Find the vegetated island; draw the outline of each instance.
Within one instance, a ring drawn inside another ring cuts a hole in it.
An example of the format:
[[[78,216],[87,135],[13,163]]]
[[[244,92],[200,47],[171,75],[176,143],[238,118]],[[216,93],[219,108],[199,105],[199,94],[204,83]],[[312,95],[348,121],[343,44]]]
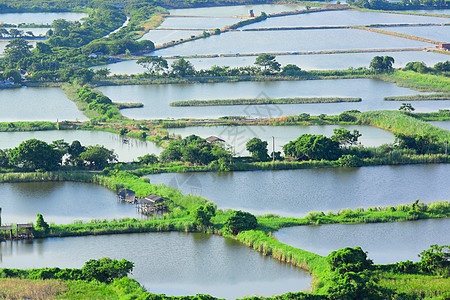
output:
[[[270,98],[252,99],[250,98],[230,99],[198,100],[180,101],[171,102],[170,106],[180,107],[197,106],[214,106],[237,105],[250,105],[273,104],[297,104],[320,103],[328,103],[351,102],[360,102],[363,100],[361,98],[339,97],[295,97],[293,98]]]
[[[407,96],[396,96],[386,97],[385,96],[384,101],[420,101],[441,100],[450,100],[450,93],[437,93],[433,94],[419,94]]]

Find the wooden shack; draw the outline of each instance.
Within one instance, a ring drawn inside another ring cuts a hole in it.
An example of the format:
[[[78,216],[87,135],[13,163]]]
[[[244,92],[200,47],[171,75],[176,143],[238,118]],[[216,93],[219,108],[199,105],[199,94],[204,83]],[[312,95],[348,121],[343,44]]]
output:
[[[11,241],[13,238],[13,230],[12,226],[0,226],[0,231],[3,231],[4,233],[4,238],[6,241],[6,235],[9,230],[10,236]]]
[[[155,194],[151,194],[149,195],[148,195],[142,199],[137,199],[136,202],[137,207],[138,211],[139,211],[144,214],[154,214],[161,213],[168,210],[168,206],[170,199]]]
[[[134,204],[136,201],[136,196],[135,192],[129,189],[119,189],[117,194],[120,200],[123,201]]]
[[[33,225],[31,224],[17,224],[16,227],[16,237],[19,238],[31,238],[33,237],[32,233]],[[25,229],[25,233],[19,236],[19,228],[23,228]]]

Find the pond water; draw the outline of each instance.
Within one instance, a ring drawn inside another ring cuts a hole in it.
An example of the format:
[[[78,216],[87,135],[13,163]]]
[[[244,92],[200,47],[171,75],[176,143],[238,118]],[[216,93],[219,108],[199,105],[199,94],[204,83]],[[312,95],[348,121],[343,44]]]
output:
[[[131,217],[140,217],[133,204],[119,202],[117,198],[116,193],[101,186],[94,184],[74,182],[30,182],[26,183],[0,183],[0,192],[3,196],[0,198],[1,216],[2,224],[36,222],[36,214],[40,212],[48,223],[65,224],[73,223],[76,220],[106,219]]]
[[[449,21],[445,18],[397,14],[358,11],[354,10],[345,10],[341,11],[329,11],[305,14],[285,16],[281,17],[269,18],[264,21],[245,26],[243,29],[254,28],[293,27],[298,26],[323,26],[346,25],[360,25],[383,24],[397,24],[432,23],[444,23]]]
[[[23,121],[46,121],[79,120],[81,121],[88,120],[77,108],[75,104],[67,98],[63,90],[59,88],[32,88],[25,87],[21,88],[9,89],[0,90],[0,106],[2,109],[0,112],[0,122]]]
[[[68,21],[78,21],[84,18],[89,16],[85,13],[57,12],[53,12],[51,13],[10,13],[0,14],[0,23],[15,24],[25,23],[46,24],[51,24],[54,20],[59,19],[64,19]]]
[[[191,37],[192,36],[196,36],[200,34],[202,34],[203,30],[151,30],[143,36],[140,40],[150,40],[156,45],[161,45],[168,42],[177,41],[181,39],[187,39]]]
[[[195,8],[181,9],[172,9],[168,11],[172,15],[197,16],[247,16],[251,8],[255,15],[259,15],[261,12],[265,12],[267,14],[275,13],[298,10],[302,10],[306,8],[300,5],[288,4],[275,5],[273,4],[262,4],[258,5],[244,5],[230,6],[208,7]]]
[[[388,52],[366,53],[327,54],[313,55],[282,55],[276,56],[276,60],[283,66],[289,64],[293,64],[297,65],[304,70],[323,70],[346,69],[350,67],[358,68],[359,67],[369,67],[370,62],[374,56],[391,56],[395,59],[394,68],[405,67],[408,62],[413,61],[424,61],[428,66],[432,66],[438,62],[444,61],[448,59],[447,55],[433,52],[415,51],[406,51],[404,52]],[[235,67],[249,66],[255,64],[256,56],[241,56],[237,57],[196,58],[186,59],[191,62],[196,70],[204,69],[208,69],[215,65]],[[93,69],[98,69],[102,67],[106,67],[110,69],[112,74],[133,74],[145,72],[147,70],[136,63],[136,60],[126,60],[118,63],[93,67]],[[169,59],[168,61],[169,65],[175,60]]]
[[[167,17],[164,22],[160,24],[159,28],[184,29],[212,29],[224,27],[238,22],[242,20],[241,18],[214,17]]]
[[[425,27],[407,27],[389,28],[385,28],[385,30],[398,33],[411,35],[429,39],[439,42],[450,42],[450,26],[427,26]]]
[[[217,204],[219,208],[226,208],[239,209],[257,214],[273,213],[285,216],[303,216],[311,211],[324,211],[350,208],[411,203],[418,199],[422,202],[449,200],[450,188],[448,181],[448,175],[450,171],[450,165],[436,165],[383,166],[356,168],[335,168],[271,171],[250,171],[223,173],[198,173],[149,175],[152,184],[163,184],[178,188],[184,193],[199,194]]]
[[[253,295],[268,296],[298,291],[309,288],[311,284],[311,275],[297,268],[274,260],[249,249],[237,241],[216,236],[196,233],[190,234],[173,232],[165,233],[123,234],[117,235],[76,237],[0,243],[1,267],[27,268],[46,267],[82,267],[88,259],[107,257],[130,260],[136,264],[131,276],[141,283],[149,292],[176,296],[202,294],[209,294],[219,298],[235,299]]]
[[[293,140],[297,139],[301,134],[320,134],[330,137],[333,133],[333,129],[342,127],[351,131],[355,129],[359,131],[362,135],[359,140],[363,146],[377,146],[394,142],[394,137],[392,133],[381,129],[369,126],[350,126],[326,125],[324,126],[220,126],[192,127],[168,129],[169,133],[178,135],[179,133],[183,138],[192,134],[205,138],[214,135],[226,141],[227,145],[231,146],[234,152],[240,155],[250,155],[246,150],[246,143],[252,138],[257,137],[268,142],[268,149],[270,154],[273,148],[272,137],[275,137],[275,151],[282,151],[282,146]]]
[[[104,146],[109,149],[113,149],[118,156],[119,161],[126,162],[137,160],[137,157],[150,153],[159,154],[163,149],[152,142],[126,137],[129,143],[124,143],[124,137],[114,133],[98,131],[72,130],[53,131],[12,132],[0,132],[0,149],[13,148],[17,146],[23,141],[34,138],[45,141],[49,143],[56,140],[63,139],[70,144],[72,141],[76,140],[80,141],[82,145],[86,146],[99,144]]]
[[[159,50],[152,52],[152,55],[165,56],[202,55],[213,54],[261,53],[315,51],[332,50],[373,49],[385,49],[419,47],[428,47],[432,46],[431,44],[357,29],[323,29],[321,30],[288,30],[256,32],[252,31],[234,31],[212,36],[204,39],[200,39],[168,48]]]
[[[401,104],[391,101],[382,101],[383,97],[398,95],[411,95],[420,93],[409,89],[398,87],[394,84],[372,79],[342,79],[336,80],[281,81],[267,82],[240,82],[154,85],[105,86],[97,88],[115,102],[143,102],[145,107],[141,108],[122,110],[125,116],[136,119],[173,118],[199,118],[229,116],[273,117],[292,114],[309,113],[315,115],[324,114],[338,114],[344,111],[355,109],[362,111],[391,109],[396,111]],[[364,101],[349,103],[292,104],[278,105],[251,105],[188,107],[170,107],[169,103],[182,100],[233,99],[244,98],[309,97],[326,97],[328,96],[353,97],[361,97]],[[413,104],[417,111],[435,111],[439,109],[448,108],[450,104],[448,101],[421,101]]]
[[[417,221],[387,223],[367,224],[328,225],[318,226],[302,226],[287,228],[278,231],[274,234],[280,242],[325,256],[333,251],[347,247],[353,247],[360,246],[363,250],[368,252],[368,258],[373,259],[374,263],[379,264],[393,263],[401,261],[411,260],[416,262],[421,260],[417,255],[425,250],[429,250],[431,244],[446,245],[450,239],[450,219],[421,220]]]
[[[429,123],[435,126],[443,128],[447,130],[450,130],[450,121],[433,121],[429,122]]]

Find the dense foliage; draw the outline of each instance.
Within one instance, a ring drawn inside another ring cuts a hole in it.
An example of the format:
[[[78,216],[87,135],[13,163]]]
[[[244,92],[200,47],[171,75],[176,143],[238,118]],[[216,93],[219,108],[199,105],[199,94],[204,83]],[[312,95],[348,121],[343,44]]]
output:
[[[117,161],[117,157],[113,150],[106,149],[104,146],[98,145],[85,147],[78,141],[73,141],[70,145],[62,140],[56,140],[49,144],[43,141],[35,139],[31,139],[23,142],[15,148],[11,149],[0,150],[0,168],[16,168],[24,171],[29,170],[54,170],[64,165],[69,166],[80,166],[84,165],[94,169],[103,169],[111,163]]]

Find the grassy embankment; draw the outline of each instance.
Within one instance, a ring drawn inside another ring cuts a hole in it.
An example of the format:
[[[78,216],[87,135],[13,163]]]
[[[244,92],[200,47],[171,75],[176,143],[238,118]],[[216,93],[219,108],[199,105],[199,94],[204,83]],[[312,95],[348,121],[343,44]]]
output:
[[[357,118],[357,123],[363,125],[369,125],[388,130],[395,133],[400,133],[408,135],[419,135],[426,134],[435,135],[438,139],[438,141],[443,142],[450,140],[450,131],[432,125],[422,120],[413,117],[403,112],[397,111],[369,111],[371,112],[366,112],[354,114]]]
[[[450,93],[441,93],[439,94],[420,94],[408,96],[397,96],[385,97],[384,100],[387,101],[420,101],[441,100],[450,100]]]
[[[180,107],[191,106],[214,106],[237,105],[250,105],[273,104],[296,104],[319,103],[328,103],[351,102],[359,102],[363,100],[360,98],[354,98],[332,97],[296,97],[292,98],[269,98],[257,99],[253,98],[241,99],[225,99],[203,100],[197,100],[181,101],[171,102],[170,106]]]
[[[450,92],[450,77],[441,76],[430,74],[423,74],[411,71],[397,71],[391,74],[380,76],[380,79],[390,82],[392,82],[401,87],[404,87],[424,92],[441,92],[446,93]]]
[[[283,244],[273,238],[272,232],[284,227],[302,225],[321,224],[386,222],[427,218],[435,218],[450,217],[450,202],[441,202],[426,204],[418,203],[388,207],[375,207],[367,209],[360,208],[353,210],[346,209],[336,212],[312,212],[303,218],[283,218],[269,215],[258,218],[259,226],[254,230],[240,232],[236,237],[221,231],[229,212],[218,211],[216,217],[213,218],[213,227],[206,230],[221,234],[238,240],[263,254],[305,269],[313,274],[315,293],[323,293],[329,285],[331,274],[328,264],[322,256]],[[68,180],[90,182],[100,184],[112,189],[125,187],[135,190],[138,196],[142,196],[151,193],[156,193],[170,198],[175,203],[173,212],[163,218],[146,221],[130,220],[96,221],[88,223],[78,223],[67,225],[50,225],[50,230],[45,236],[70,236],[159,231],[199,231],[193,224],[193,218],[187,213],[200,205],[207,203],[207,200],[199,196],[183,195],[178,190],[162,186],[151,185],[147,180],[125,173],[120,173],[113,176],[107,176],[84,173],[35,173],[21,174],[17,173],[0,175],[0,182],[51,181],[64,181]],[[112,286],[93,288],[92,294],[98,290],[103,293]],[[74,293],[71,286],[67,287],[66,283],[62,283],[67,292]],[[75,283],[75,286],[83,287],[84,283]],[[128,282],[127,284],[136,285],[138,283]]]

